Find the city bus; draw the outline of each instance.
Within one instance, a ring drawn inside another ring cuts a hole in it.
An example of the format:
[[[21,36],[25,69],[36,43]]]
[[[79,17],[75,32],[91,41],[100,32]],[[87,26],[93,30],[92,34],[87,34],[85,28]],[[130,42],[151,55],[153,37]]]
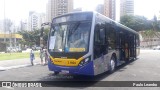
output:
[[[54,74],[65,73],[76,75],[86,75],[93,76],[101,74],[107,71],[108,71],[112,73],[116,68],[118,66],[131,60],[135,60],[139,54],[139,44],[140,46],[139,38],[139,34],[135,31],[105,16],[93,11],[88,11],[84,12],[76,12],[70,13],[53,18],[48,38],[47,50],[49,54],[49,56],[48,67],[50,71],[54,71]]]

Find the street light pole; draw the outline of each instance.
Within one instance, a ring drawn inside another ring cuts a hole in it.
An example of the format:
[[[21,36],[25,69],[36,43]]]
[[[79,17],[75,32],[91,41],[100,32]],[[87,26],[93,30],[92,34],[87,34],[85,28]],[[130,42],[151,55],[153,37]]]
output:
[[[5,18],[6,20],[5,13],[5,0],[4,1],[4,42],[6,42],[6,23]]]
[[[40,44],[41,48],[44,48],[44,42],[43,38],[44,26],[48,25],[51,26],[51,23],[49,22],[45,22],[47,23],[42,23],[41,25],[41,29],[40,33],[41,31],[40,36]]]
[[[5,52],[7,52],[7,48],[6,47],[7,47],[6,38],[6,23],[5,10],[5,0],[4,1],[4,39],[5,47],[3,48],[5,48]]]

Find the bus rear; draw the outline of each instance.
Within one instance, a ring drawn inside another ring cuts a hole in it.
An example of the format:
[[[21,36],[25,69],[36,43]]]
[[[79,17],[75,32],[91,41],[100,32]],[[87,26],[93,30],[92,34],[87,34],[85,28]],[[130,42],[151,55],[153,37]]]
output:
[[[50,32],[49,34],[48,47],[48,51],[50,58],[49,62],[48,63],[48,67],[50,71],[54,71],[56,75],[57,74],[61,72],[73,74],[88,75],[94,75],[93,64],[93,63],[91,60],[91,56],[92,54],[88,52],[91,52],[89,48],[90,46],[90,36],[92,24],[93,14],[93,12],[84,12],[82,13],[72,13],[60,16],[53,19]]]

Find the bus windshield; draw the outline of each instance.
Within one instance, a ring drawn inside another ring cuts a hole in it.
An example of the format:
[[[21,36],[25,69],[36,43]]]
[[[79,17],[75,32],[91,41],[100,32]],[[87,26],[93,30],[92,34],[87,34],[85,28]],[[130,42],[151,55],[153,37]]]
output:
[[[89,43],[89,39],[91,27],[91,22],[87,21],[75,21],[77,22],[73,21],[75,22],[68,22],[60,23],[52,25],[50,36],[49,49],[50,49],[54,52],[86,52],[88,51]]]

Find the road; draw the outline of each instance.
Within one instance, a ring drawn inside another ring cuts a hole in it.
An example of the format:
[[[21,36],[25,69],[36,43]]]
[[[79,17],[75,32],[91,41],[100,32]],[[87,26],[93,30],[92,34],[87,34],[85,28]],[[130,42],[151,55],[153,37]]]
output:
[[[7,70],[5,71],[0,71],[0,81],[52,81],[59,80],[63,81],[65,80],[69,81],[88,80],[93,80],[98,82],[103,81],[160,81],[160,50],[141,50],[141,53],[137,60],[129,62],[129,64],[125,65],[125,64],[118,67],[116,71],[114,73],[110,74],[107,72],[101,75],[94,77],[81,76],[65,75],[62,74],[58,75],[53,75],[53,72],[49,71],[47,67],[48,66],[41,65],[31,66],[20,68]],[[61,84],[55,85],[58,87],[52,87],[54,88],[49,87],[45,90],[51,90],[56,89],[60,90],[65,89],[71,90],[80,89],[88,89],[95,90],[99,89],[106,90],[106,88],[108,89],[115,90],[137,90],[160,90],[160,87],[118,87],[92,87],[92,85],[96,83],[96,82],[92,83],[87,85],[89,86],[81,87],[61,87]],[[13,89],[15,88],[0,88],[0,90],[3,89],[3,90],[7,89]],[[45,88],[35,88],[38,90],[42,90]],[[16,88],[16,89],[21,90],[22,88]],[[22,89],[24,89],[28,90],[29,88],[24,88]],[[34,88],[30,88],[31,90],[32,89]]]

